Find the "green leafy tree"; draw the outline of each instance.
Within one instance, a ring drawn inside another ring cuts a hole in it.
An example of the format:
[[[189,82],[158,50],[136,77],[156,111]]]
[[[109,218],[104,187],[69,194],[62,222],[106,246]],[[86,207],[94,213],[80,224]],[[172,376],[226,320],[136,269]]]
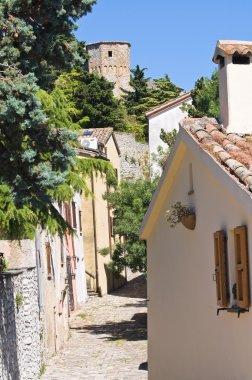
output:
[[[165,129],[161,128],[160,138],[166,145],[167,143],[168,148],[171,149],[175,142],[175,141],[177,134],[177,130],[175,129],[169,132],[164,130]]]
[[[128,109],[129,114],[134,114],[134,109],[133,107],[139,104],[141,100],[147,96],[148,88],[148,78],[145,78],[145,72],[146,68],[141,69],[139,65],[138,66],[137,64],[135,69],[131,69],[131,74],[130,81],[131,91],[122,90],[125,94],[124,96],[126,108]]]
[[[3,0],[0,5],[0,50],[1,62],[11,64],[16,63],[24,75],[33,72],[39,81],[38,83],[40,87],[44,88],[52,84],[59,71],[69,70],[78,65],[82,65],[86,57],[84,49],[84,44],[78,41],[73,33],[77,27],[75,23],[80,18],[92,10],[92,6],[97,2],[94,0],[77,0],[73,1],[65,0]]]
[[[1,130],[0,139],[1,164],[0,171],[0,208],[0,224],[3,229],[19,236],[30,236],[36,224],[52,226],[54,219],[62,230],[64,222],[53,206],[53,200],[49,194],[50,190],[65,182],[66,169],[72,164],[75,153],[70,143],[76,140],[75,134],[64,128],[51,128],[47,126],[46,118],[41,109],[40,103],[36,95],[38,89],[34,82],[34,74],[22,75],[17,69],[5,68],[1,74],[0,87],[0,126]]]
[[[146,68],[142,69],[137,65],[135,69],[131,70],[132,74],[131,81],[131,85],[134,91],[132,92],[126,92],[124,99],[124,103],[129,115],[133,115],[136,119],[132,121],[132,125],[128,127],[136,136],[138,140],[148,141],[148,123],[144,113],[159,105],[180,95],[182,89],[173,84],[167,74],[163,78],[155,79],[152,81],[144,77]]]
[[[162,147],[160,144],[157,148],[157,152],[156,153],[152,153],[152,160],[157,163],[159,167],[163,170],[165,164],[167,160],[171,150],[175,142],[175,141],[177,134],[177,130],[175,129],[169,132],[165,131],[162,127],[160,135],[160,139],[166,144],[166,147]],[[155,176],[155,173],[151,173],[154,174]]]
[[[120,273],[123,269],[125,265],[135,271],[146,272],[146,246],[145,242],[139,240],[139,230],[143,219],[152,198],[157,183],[149,180],[139,180],[141,179],[130,182],[123,181],[115,192],[106,194],[104,198],[108,200],[109,206],[113,209],[114,217],[114,232],[119,235],[124,237],[124,242],[117,243],[115,247],[110,265],[111,269],[115,272]]]
[[[35,2],[31,0],[5,0],[0,5],[0,138],[0,229],[10,238],[32,237],[38,224],[48,228],[52,232],[58,231],[61,235],[66,231],[67,225],[54,206],[55,199],[54,194],[55,190],[66,184],[72,183],[76,165],[74,146],[77,136],[70,129],[65,127],[62,117],[56,114],[59,110],[62,115],[63,110],[55,109],[55,115],[43,112],[42,105],[37,96],[39,88],[36,84],[37,80],[41,86],[46,88],[50,85],[57,72],[71,67],[84,59],[80,54],[80,47],[72,33],[75,27],[73,22],[90,10],[95,1],[43,1]],[[69,172],[71,166],[74,170],[70,176]]]
[[[191,91],[192,101],[192,105],[186,105],[183,107],[188,113],[190,117],[203,117],[205,116],[218,118],[219,114],[219,95],[218,78],[218,74],[216,70],[212,75],[210,79],[206,77],[202,77],[196,81],[194,89]]]
[[[112,127],[116,130],[124,130],[124,116],[122,107],[120,101],[113,96],[113,84],[109,82],[104,78],[92,73],[89,73],[81,69],[77,69],[69,73],[65,73],[60,76],[56,82],[56,87],[63,91],[63,92],[72,109],[72,116],[75,123],[77,123],[83,127],[96,128]]]
[[[40,89],[37,94],[37,96],[41,102],[42,108],[47,117],[47,123],[50,128],[65,128],[70,130],[77,131],[80,129],[80,125],[73,122],[72,115],[72,108],[70,107],[66,97],[61,89],[55,88],[50,94],[44,90]]]

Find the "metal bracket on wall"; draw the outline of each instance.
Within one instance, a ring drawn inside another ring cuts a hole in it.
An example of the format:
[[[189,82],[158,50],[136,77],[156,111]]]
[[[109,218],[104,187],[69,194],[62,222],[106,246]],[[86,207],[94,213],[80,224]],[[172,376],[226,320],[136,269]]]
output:
[[[239,319],[241,313],[249,312],[249,309],[236,307],[230,307],[232,308],[225,307],[227,308],[223,307],[225,308],[218,308],[217,311],[217,316],[219,315],[219,311],[227,310],[225,311],[232,313],[237,313]]]

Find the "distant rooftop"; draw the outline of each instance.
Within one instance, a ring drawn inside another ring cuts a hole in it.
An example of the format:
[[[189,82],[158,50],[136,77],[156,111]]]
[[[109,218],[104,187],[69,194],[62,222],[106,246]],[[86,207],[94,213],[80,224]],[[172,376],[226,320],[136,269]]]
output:
[[[108,44],[125,44],[129,45],[130,48],[131,46],[132,45],[128,42],[124,41],[98,41],[100,42],[95,42],[86,44],[86,47],[93,46],[93,45]]]
[[[89,129],[84,129],[82,135],[88,137],[96,137],[99,144],[101,144],[105,145],[112,134],[113,132],[113,128],[91,128]]]
[[[120,156],[120,150],[117,143],[115,136],[113,132],[113,128],[109,127],[105,128],[91,128],[82,130],[82,136],[84,136],[87,138],[97,138],[98,145],[102,145],[105,146],[110,138],[112,136],[119,154]]]
[[[176,98],[170,100],[150,110],[145,113],[146,117],[148,118],[159,113],[164,111],[179,104],[184,102],[190,99],[191,98],[191,94],[192,93],[188,92]]]

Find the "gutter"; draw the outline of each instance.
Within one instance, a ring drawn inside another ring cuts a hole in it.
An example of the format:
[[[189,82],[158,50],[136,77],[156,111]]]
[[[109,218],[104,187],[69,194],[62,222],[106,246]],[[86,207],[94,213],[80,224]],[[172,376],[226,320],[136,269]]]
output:
[[[98,259],[97,244],[96,219],[96,212],[95,201],[93,197],[92,200],[92,211],[93,215],[94,233],[94,240],[95,258],[95,262],[96,280],[96,291],[100,293],[99,276]],[[94,175],[92,172],[91,179],[91,190],[94,195]]]

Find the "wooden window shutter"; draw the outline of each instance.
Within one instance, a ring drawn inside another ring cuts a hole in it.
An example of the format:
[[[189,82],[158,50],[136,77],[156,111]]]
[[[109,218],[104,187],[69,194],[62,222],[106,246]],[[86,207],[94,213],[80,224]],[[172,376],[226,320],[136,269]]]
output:
[[[250,303],[249,298],[249,288],[248,265],[248,261],[247,238],[247,231],[246,226],[239,226],[234,229],[235,247],[236,278],[237,296],[237,306],[243,308],[248,308]]]
[[[51,247],[49,242],[47,242],[46,245],[46,257],[47,269],[47,273],[48,277],[51,277]]]
[[[222,231],[218,231],[214,233],[214,239],[215,269],[216,281],[217,303],[218,305],[224,307],[228,305],[228,286],[227,265],[226,258],[225,235],[223,229]]]
[[[72,226],[75,230],[77,227],[76,212],[76,203],[74,202],[72,202],[72,214],[73,222]]]
[[[65,203],[65,219],[68,224],[72,227],[72,224],[71,211],[70,205],[67,203]]]

